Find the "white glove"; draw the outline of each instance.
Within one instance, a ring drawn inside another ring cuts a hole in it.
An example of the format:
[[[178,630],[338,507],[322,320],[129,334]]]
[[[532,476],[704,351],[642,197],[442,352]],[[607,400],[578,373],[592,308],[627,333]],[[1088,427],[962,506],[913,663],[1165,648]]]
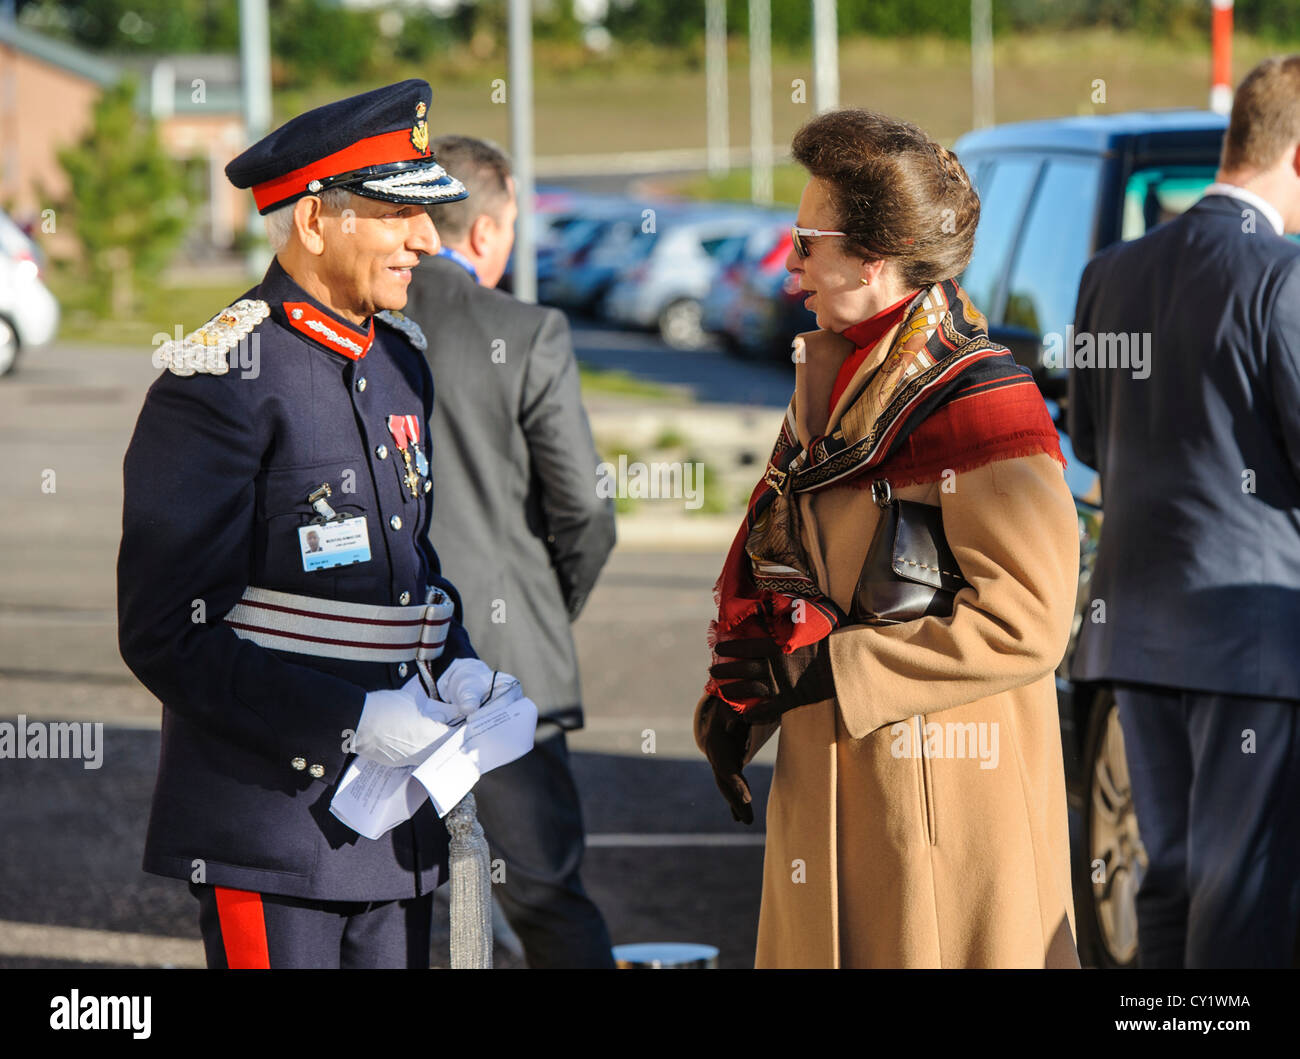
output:
[[[436,687],[439,699],[455,708],[460,715],[466,716],[487,702],[490,690],[494,699],[513,685],[518,688],[519,682],[511,675],[495,671],[480,659],[462,658],[453,661],[438,679]]]
[[[400,690],[411,697],[424,715],[436,721],[447,724],[456,719],[458,713],[452,705],[431,697],[426,690],[421,675],[417,672]]]
[[[361,757],[389,766],[410,765],[423,760],[425,750],[448,731],[448,726],[434,719],[424,712],[415,698],[404,690],[376,690],[367,694],[353,742],[353,750]]]

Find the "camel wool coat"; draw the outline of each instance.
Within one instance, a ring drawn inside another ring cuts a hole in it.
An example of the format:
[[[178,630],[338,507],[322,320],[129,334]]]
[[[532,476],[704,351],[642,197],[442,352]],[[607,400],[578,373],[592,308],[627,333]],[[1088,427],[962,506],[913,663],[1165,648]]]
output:
[[[970,587],[957,594],[953,614],[884,627],[850,626],[832,632],[829,647],[837,698],[784,713],[766,819],[767,831],[756,963],[759,968],[1002,967],[1077,967],[1063,766],[1054,677],[1071,629],[1078,574],[1077,514],[1059,463],[1047,453],[1001,460],[938,481],[896,488],[896,497],[940,506],[947,539]],[[806,545],[819,585],[846,613],[880,515],[869,489],[847,483],[800,496]],[[808,356],[796,369],[795,413],[800,442],[833,429],[863,379],[872,378],[868,391],[889,383],[874,376],[896,333],[884,335],[826,419],[831,384],[853,344],[832,332],[803,335]],[[778,725],[753,729],[749,756]]]

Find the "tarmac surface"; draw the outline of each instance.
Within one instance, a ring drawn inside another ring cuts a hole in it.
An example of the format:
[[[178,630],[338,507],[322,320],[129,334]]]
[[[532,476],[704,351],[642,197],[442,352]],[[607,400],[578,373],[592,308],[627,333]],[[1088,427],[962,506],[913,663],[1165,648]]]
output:
[[[116,647],[115,558],[120,533],[121,461],[144,391],[156,374],[149,350],[54,348],[36,352],[0,385],[0,477],[7,506],[0,520],[0,720],[103,721],[103,767],[87,770],[79,760],[0,760],[0,967],[202,966],[195,904],[183,883],[144,874],[140,864],[159,746],[160,706],[126,670]],[[735,825],[690,734],[691,716],[704,680],[713,583],[736,521],[723,518],[711,532],[664,540],[621,530],[621,542],[575,627],[589,725],[569,738],[589,835],[583,881],[606,916],[615,943],[680,941],[715,945],[723,968],[752,966],[761,881],[763,811],[775,751],[771,743],[747,771],[756,799],[756,825]],[[659,353],[670,359],[657,365],[708,401],[739,392],[778,415],[789,394],[789,374],[727,362],[719,353],[674,354],[646,336],[578,328],[579,355],[604,366],[647,365]],[[434,948],[435,965],[447,964],[445,901]],[[709,417],[732,415],[746,431],[752,410],[709,406]],[[497,966],[523,966],[506,937],[497,947]],[[771,445],[765,422],[760,447]],[[736,386],[737,371],[751,382]]]

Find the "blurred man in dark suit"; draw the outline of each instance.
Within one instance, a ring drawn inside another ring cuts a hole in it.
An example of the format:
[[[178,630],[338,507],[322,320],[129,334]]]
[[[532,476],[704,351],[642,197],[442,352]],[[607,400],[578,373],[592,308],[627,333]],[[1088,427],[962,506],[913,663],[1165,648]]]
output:
[[[1099,351],[1106,336],[1150,334],[1149,376],[1120,367],[1078,367],[1071,371],[1069,425],[1076,454],[1100,472],[1105,517],[1092,585],[1093,607],[1085,620],[1074,665],[1074,678],[1114,683],[1140,831],[1150,862],[1136,899],[1141,966],[1285,966],[1295,961],[1300,910],[1300,387],[1300,248],[1282,236],[1300,229],[1300,54],[1261,62],[1238,88],[1215,182],[1189,211],[1134,242],[1116,245],[1094,258],[1081,279],[1074,341],[1091,334]]]
[[[428,357],[437,386],[431,429],[438,502],[433,529],[445,569],[457,576],[464,599],[475,601],[464,622],[483,657],[520,678],[541,711],[534,751],[512,764],[485,775],[475,789],[479,816],[494,854],[505,860],[505,881],[494,890],[533,967],[613,967],[610,940],[603,918],[582,887],[579,874],[585,839],[578,793],[570,772],[565,732],[582,726],[578,664],[570,628],[594,585],[615,540],[612,501],[596,496],[596,451],[580,395],[577,367],[566,320],[558,310],[529,305],[495,289],[512,250],[517,209],[509,159],[484,141],[449,135],[434,142],[441,165],[465,182],[475,203],[464,210],[441,204],[429,208],[442,242],[441,254],[424,259],[414,275],[405,312],[429,335]]]

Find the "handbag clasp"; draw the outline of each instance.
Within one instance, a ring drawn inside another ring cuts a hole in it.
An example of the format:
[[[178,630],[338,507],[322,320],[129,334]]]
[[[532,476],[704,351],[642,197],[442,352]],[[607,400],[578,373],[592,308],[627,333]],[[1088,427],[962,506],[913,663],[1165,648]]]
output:
[[[882,509],[888,507],[893,500],[892,487],[887,479],[881,478],[872,482],[872,497],[876,504]]]

